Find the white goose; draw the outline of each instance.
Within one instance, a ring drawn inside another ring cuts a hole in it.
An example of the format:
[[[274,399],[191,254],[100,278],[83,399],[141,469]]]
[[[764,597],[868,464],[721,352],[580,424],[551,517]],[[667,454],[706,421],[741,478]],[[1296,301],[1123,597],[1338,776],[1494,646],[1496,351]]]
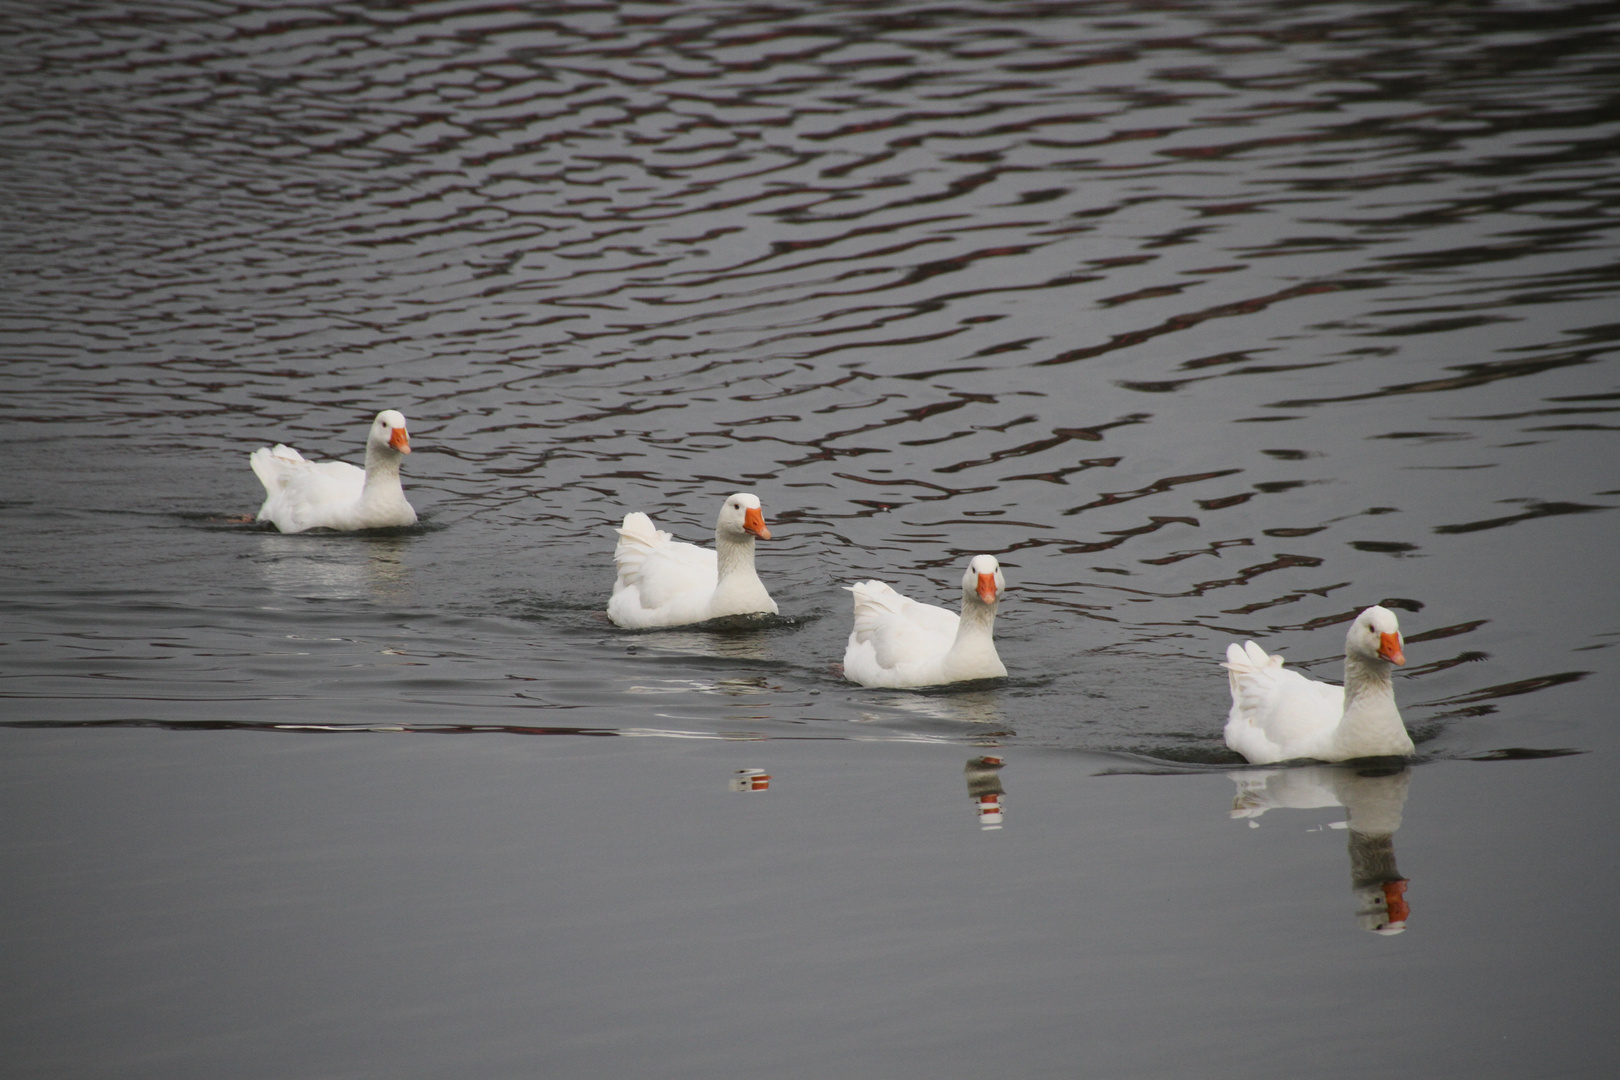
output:
[[[993,624],[1005,582],[997,560],[987,553],[972,558],[962,580],[962,615],[906,598],[881,581],[869,580],[846,587],[853,593],[854,624],[843,659],[846,678],[869,687],[914,688],[968,680],[1002,677],[1007,673],[993,642]]]
[[[256,520],[271,522],[282,533],[299,533],[316,527],[347,531],[412,525],[417,521],[416,513],[404,496],[400,478],[401,457],[411,451],[404,416],[391,408],[378,413],[368,433],[365,470],[343,461],[307,461],[296,449],[283,445],[259,448],[250,455],[250,464],[266,490],[266,497]]]
[[[755,538],[768,539],[772,536],[764,521],[759,497],[750,493],[737,493],[725,499],[716,522],[714,550],[674,540],[669,533],[656,529],[646,513],[636,512],[625,515],[614,554],[618,575],[606,610],[611,622],[628,629],[681,626],[728,616],[762,613],[776,614],[778,609],[754,569]]]
[[[1227,745],[1257,765],[1297,759],[1342,761],[1365,757],[1410,755],[1415,749],[1394,701],[1391,666],[1405,664],[1403,641],[1395,614],[1376,605],[1360,613],[1352,623],[1346,638],[1345,679],[1343,687],[1312,680],[1292,670],[1284,670],[1282,656],[1267,654],[1253,642],[1229,645],[1224,667],[1228,669],[1232,703],[1224,734]]]

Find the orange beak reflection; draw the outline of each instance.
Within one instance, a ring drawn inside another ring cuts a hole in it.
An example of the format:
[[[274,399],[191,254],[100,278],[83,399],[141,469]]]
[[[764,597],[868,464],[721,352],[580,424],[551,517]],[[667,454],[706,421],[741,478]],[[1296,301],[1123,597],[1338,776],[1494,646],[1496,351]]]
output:
[[[744,526],[745,531],[753,534],[761,539],[771,539],[771,534],[764,521],[761,510],[757,508],[745,509]]]
[[[1385,895],[1388,915],[1391,923],[1405,923],[1410,917],[1410,906],[1404,899],[1404,893],[1409,883],[1406,879],[1386,882],[1383,890]]]
[[[389,445],[400,453],[411,453],[407,431],[403,426],[391,429]]]
[[[1401,639],[1399,633],[1380,633],[1381,643],[1379,650],[1379,655],[1390,662],[1398,666],[1403,666],[1405,662]]]
[[[980,599],[987,604],[996,601],[997,593],[994,574],[979,574],[976,592]]]

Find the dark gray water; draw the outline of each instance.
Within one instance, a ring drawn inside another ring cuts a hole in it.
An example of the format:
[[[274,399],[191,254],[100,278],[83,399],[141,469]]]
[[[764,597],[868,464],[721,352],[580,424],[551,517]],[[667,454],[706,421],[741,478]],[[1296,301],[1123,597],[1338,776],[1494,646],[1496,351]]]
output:
[[[1051,1076],[1612,1076],[1615,713],[1620,432],[1620,16],[1611,4],[493,4],[0,4],[0,780],[5,1054],[17,1076]],[[1225,643],[1248,636],[1331,680],[1352,613],[1376,601],[1398,610],[1409,646],[1396,691],[1419,751],[1408,771],[1239,771],[1222,742]],[[622,633],[605,621],[614,523],[636,508],[688,541],[708,538],[722,496],[757,491],[774,535],[758,561],[784,617],[758,630]],[[923,694],[864,690],[839,678],[851,580],[874,576],[942,604],[972,553],[996,553],[1010,585],[996,628],[1006,682]],[[358,461],[370,416],[389,406],[411,420],[405,487],[423,521],[391,535],[281,535],[235,521],[263,497],[246,455],[269,442]],[[1409,929],[1368,934],[1395,881]],[[770,774],[763,790],[731,790],[740,768]]]

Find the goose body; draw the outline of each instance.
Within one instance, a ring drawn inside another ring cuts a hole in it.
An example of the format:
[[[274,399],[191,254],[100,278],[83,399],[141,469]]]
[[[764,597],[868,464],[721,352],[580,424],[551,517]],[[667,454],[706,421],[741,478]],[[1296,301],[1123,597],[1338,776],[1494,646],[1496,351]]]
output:
[[[1268,654],[1253,642],[1228,645],[1226,663],[1232,702],[1224,734],[1227,745],[1256,765],[1303,758],[1334,762],[1366,757],[1409,755],[1415,748],[1393,699],[1392,668],[1405,663],[1402,639],[1395,613],[1376,605],[1360,613],[1352,623],[1346,639],[1345,682],[1342,687],[1309,679],[1283,666],[1283,657]]]
[[[283,445],[259,448],[250,455],[251,466],[266,490],[266,496],[256,520],[271,523],[282,533],[300,533],[317,527],[345,531],[412,525],[418,517],[404,495],[400,478],[401,458],[411,452],[405,418],[396,410],[384,410],[377,415],[368,433],[364,470],[344,461],[309,461],[293,448]]]
[[[739,492],[725,499],[717,518],[714,550],[674,540],[670,534],[656,528],[646,513],[633,512],[624,517],[615,551],[616,579],[606,612],[612,622],[627,629],[682,626],[734,615],[775,614],[779,610],[756,573],[754,563],[755,539],[770,539],[757,495]]]
[[[907,598],[883,582],[871,580],[847,586],[853,595],[854,624],[846,647],[844,671],[847,678],[868,687],[915,688],[962,681],[1006,676],[1007,672],[996,651],[993,636],[994,618],[1005,583],[997,560],[988,554],[973,557],[963,577],[962,614]]]

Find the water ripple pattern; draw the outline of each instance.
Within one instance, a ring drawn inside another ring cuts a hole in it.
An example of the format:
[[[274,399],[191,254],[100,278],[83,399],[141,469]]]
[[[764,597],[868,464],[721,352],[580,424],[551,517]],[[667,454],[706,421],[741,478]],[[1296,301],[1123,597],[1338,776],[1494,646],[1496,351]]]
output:
[[[1431,751],[1582,737],[1575,717],[1527,731],[1566,687],[1613,663],[1617,288],[1620,283],[1620,17],[1610,4],[955,3],[175,3],[9,5],[0,52],[0,387],[4,440],[19,467],[0,490],[9,531],[10,704],[97,697],[106,678],[136,685],[88,719],[128,720],[127,700],[292,702],[313,722],[360,716],[359,698],[385,697],[422,723],[479,724],[458,711],[524,707],[593,713],[534,727],[730,730],[876,718],[902,731],[948,730],[965,719],[1057,744],[1218,760],[1224,642],[1249,635],[1330,677],[1346,620],[1374,601],[1398,608],[1413,642],[1398,694]],[[614,523],[639,508],[687,540],[707,535],[718,496],[757,490],[776,536],[759,559],[789,622],[751,640],[672,634],[626,641],[602,622]],[[837,681],[850,580],[875,576],[937,603],[975,552],[1000,556],[1012,589],[998,629],[1012,681],[993,698],[858,693]],[[415,534],[378,540],[280,538],[218,524],[258,502],[245,452],[270,441],[352,459],[370,413],[392,405],[411,418],[407,487],[426,521]],[[160,630],[175,639],[166,668],[145,655]],[[329,655],[314,682],[300,655]]]

